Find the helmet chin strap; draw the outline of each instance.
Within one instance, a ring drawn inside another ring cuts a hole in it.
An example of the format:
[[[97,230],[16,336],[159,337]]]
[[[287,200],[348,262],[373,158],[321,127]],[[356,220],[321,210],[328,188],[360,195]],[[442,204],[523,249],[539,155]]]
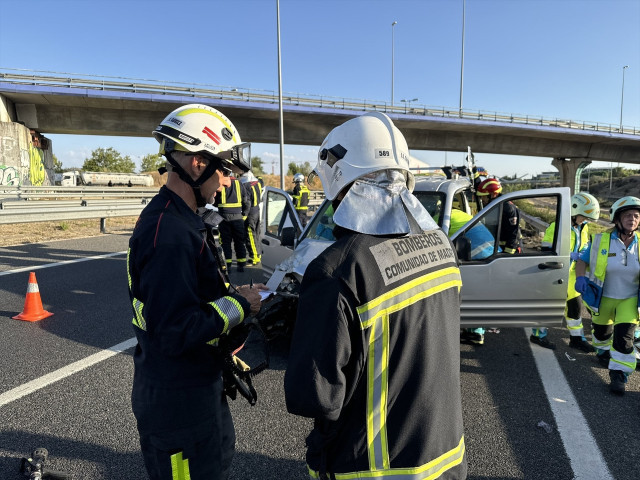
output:
[[[204,207],[207,203],[205,198],[202,195],[200,188],[203,183],[210,178],[219,167],[220,166],[211,161],[209,163],[201,175],[197,180],[193,180],[171,155],[171,152],[165,152],[165,156],[167,160],[172,166],[172,171],[178,175],[180,179],[189,185],[193,190],[196,201],[197,207]],[[163,174],[166,169],[164,166],[159,169]]]

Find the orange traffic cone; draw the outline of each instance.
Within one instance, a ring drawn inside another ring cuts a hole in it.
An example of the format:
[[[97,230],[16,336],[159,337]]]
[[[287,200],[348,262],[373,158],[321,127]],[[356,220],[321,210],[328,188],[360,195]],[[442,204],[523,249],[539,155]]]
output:
[[[23,312],[16,316],[12,317],[14,319],[22,320],[31,322],[38,321],[54,314],[45,310],[44,311],[35,274],[35,272],[30,272],[27,291],[25,301]]]

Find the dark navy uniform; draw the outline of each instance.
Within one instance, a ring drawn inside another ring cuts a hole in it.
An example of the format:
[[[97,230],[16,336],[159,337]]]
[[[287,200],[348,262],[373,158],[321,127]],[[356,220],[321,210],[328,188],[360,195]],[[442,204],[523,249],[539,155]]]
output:
[[[260,224],[260,204],[262,200],[262,187],[259,181],[243,183],[243,187],[247,193],[250,201],[250,206],[245,220],[246,236],[246,245],[250,260],[255,264],[259,263],[261,259]]]
[[[218,266],[205,241],[205,227],[200,217],[193,212],[181,198],[166,187],[162,188],[142,212],[130,240],[127,259],[129,288],[134,315],[133,324],[138,343],[134,355],[134,378],[132,394],[132,406],[137,422],[145,464],[152,479],[196,478],[226,478],[233,455],[235,436],[232,420],[222,386],[222,357],[216,345],[219,337],[244,320],[250,311],[249,303],[239,295],[229,293],[220,274]],[[176,471],[184,477],[173,477]]]
[[[249,209],[249,199],[245,189],[243,189],[239,180],[232,178],[230,186],[225,188],[216,196],[214,205],[218,208],[219,214],[223,217],[224,221],[220,223],[219,228],[221,245],[225,256],[227,267],[229,271],[232,262],[233,250],[235,250],[237,264],[239,271],[242,271],[246,262],[245,227],[243,218],[247,213]]]
[[[307,440],[307,462],[311,476],[341,479],[363,478],[374,479],[464,479],[467,471],[462,418],[459,373],[459,295],[461,280],[455,253],[446,235],[440,230],[393,238],[360,234],[337,227],[333,230],[337,240],[309,264],[303,278],[298,313],[285,378],[285,393],[288,412],[315,419],[314,427]]]
[[[520,217],[518,208],[511,201],[503,203],[502,220],[499,240],[499,244],[504,251],[511,254],[520,253],[521,249],[521,233],[519,225]]]

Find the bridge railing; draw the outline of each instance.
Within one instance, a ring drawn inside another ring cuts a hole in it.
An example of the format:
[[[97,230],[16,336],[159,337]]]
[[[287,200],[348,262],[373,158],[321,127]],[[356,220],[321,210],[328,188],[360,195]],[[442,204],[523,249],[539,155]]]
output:
[[[280,102],[278,94],[272,90],[262,90],[203,84],[191,84],[143,79],[129,79],[122,77],[98,77],[89,75],[34,71],[0,68],[0,92],[2,83],[58,87],[151,94],[156,95],[177,95],[186,97],[268,103],[272,104]],[[283,104],[296,106],[361,111],[381,111],[386,113],[484,121],[553,127],[635,135],[640,135],[640,127],[632,127],[596,122],[582,121],[489,111],[475,110],[462,110],[457,108],[421,105],[408,102],[393,105],[388,102],[283,92],[282,98]]]

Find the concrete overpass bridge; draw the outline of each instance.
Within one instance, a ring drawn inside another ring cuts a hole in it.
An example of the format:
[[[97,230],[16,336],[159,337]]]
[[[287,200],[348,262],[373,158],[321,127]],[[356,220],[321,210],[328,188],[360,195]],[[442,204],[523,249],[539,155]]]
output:
[[[347,119],[367,111],[377,110],[388,114],[404,134],[411,149],[466,152],[468,145],[475,152],[554,158],[553,164],[560,171],[563,185],[574,188],[582,169],[592,161],[640,163],[640,128],[537,117],[421,106],[317,96],[283,94],[284,144],[319,145],[330,130]],[[0,69],[0,122],[19,122],[40,134],[79,134],[147,137],[168,112],[185,103],[204,103],[220,109],[232,120],[242,134],[243,140],[258,143],[279,143],[279,99],[278,92],[116,78],[100,78],[75,74],[71,77]]]

